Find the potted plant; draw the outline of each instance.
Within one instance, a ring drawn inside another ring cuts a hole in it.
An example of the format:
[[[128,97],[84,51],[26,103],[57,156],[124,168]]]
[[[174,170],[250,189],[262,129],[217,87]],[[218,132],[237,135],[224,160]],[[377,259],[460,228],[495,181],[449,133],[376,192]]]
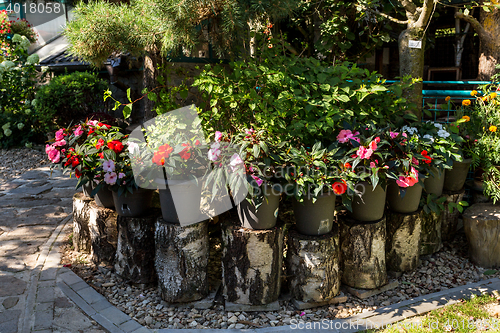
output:
[[[323,147],[321,142],[317,142],[311,149],[301,146],[297,148],[292,146],[285,149],[286,153],[286,171],[285,178],[289,182],[285,187],[285,191],[287,195],[293,196],[293,207],[297,230],[302,234],[318,236],[330,232],[332,228],[335,212],[335,204],[336,198],[335,194],[342,195],[347,191],[347,183],[338,176],[338,162],[334,158],[335,151],[331,151]]]
[[[344,127],[337,136],[337,141],[332,146],[336,145],[339,149],[337,153],[344,157],[340,168],[341,172],[341,177],[347,181],[347,185],[352,191],[351,195],[343,195],[344,206],[350,211],[350,215],[358,221],[367,222],[380,220],[384,214],[386,198],[386,172],[387,168],[386,161],[390,153],[387,149],[388,143],[384,135],[384,130],[378,128],[373,124],[362,126],[344,123]]]

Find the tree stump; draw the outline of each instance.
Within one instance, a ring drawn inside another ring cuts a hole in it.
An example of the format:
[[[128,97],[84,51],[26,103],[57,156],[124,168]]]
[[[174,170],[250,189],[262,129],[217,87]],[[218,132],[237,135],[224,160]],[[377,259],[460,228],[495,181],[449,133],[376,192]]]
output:
[[[486,268],[496,268],[500,267],[500,206],[489,203],[475,204],[468,208],[463,214],[464,230],[468,241],[469,249],[469,253],[471,261],[480,266]]]
[[[444,192],[442,195],[446,197],[445,206],[445,210],[441,214],[441,239],[445,241],[451,241],[455,236],[457,230],[458,220],[460,214],[458,210],[455,208],[451,214],[447,208],[448,203],[458,203],[463,200],[465,193],[465,188],[460,191],[456,192]]]
[[[74,248],[78,252],[91,253],[91,243],[89,227],[88,223],[90,218],[90,204],[94,201],[91,197],[86,197],[82,192],[74,193],[73,200],[73,236],[72,240]]]
[[[148,216],[135,218],[119,216],[117,218],[118,234],[118,238],[115,261],[115,272],[122,277],[134,283],[141,284],[148,284],[156,281],[156,275],[154,263],[155,261],[155,248],[154,244],[155,236],[155,222],[160,214],[159,210],[155,209]]]
[[[223,246],[222,257],[222,272],[223,294],[227,302],[251,305],[262,305],[271,303],[277,300],[280,293],[283,250],[283,227],[279,226],[265,230],[256,230],[235,226],[226,222],[222,227],[222,242]]]
[[[355,288],[368,289],[372,289],[377,288],[387,283],[386,259],[385,255],[386,233],[386,217],[374,222],[361,222],[351,219],[346,216],[339,217],[340,227],[340,240],[342,276],[342,283]]]
[[[208,283],[207,272],[209,252],[208,221],[204,221],[184,227],[179,224],[171,223],[164,221],[161,217],[156,220],[155,235],[155,267],[158,278],[158,282],[162,297],[165,301],[174,303],[195,301],[204,298],[208,293]]]
[[[421,234],[421,211],[405,214],[388,211],[386,217],[387,238],[386,245],[386,263],[388,271],[403,272],[412,270],[417,268],[419,256],[419,245]]]
[[[113,265],[116,252],[117,238],[117,216],[116,212],[110,209],[97,206],[93,200],[90,204],[88,225],[90,234],[91,244],[91,257],[94,264],[99,265],[97,264]]]
[[[300,234],[295,230],[291,230],[288,234],[288,248],[286,260],[286,266],[289,286],[292,296],[297,300],[308,303],[316,303],[328,301],[332,299],[340,293],[340,253],[339,244],[338,227],[334,226],[333,230],[329,233],[321,236],[308,236]]]
[[[427,213],[422,211],[421,218],[421,226],[420,249],[419,252],[420,256],[432,254],[440,250],[442,246],[441,231],[442,218],[442,214],[437,214],[433,212]]]

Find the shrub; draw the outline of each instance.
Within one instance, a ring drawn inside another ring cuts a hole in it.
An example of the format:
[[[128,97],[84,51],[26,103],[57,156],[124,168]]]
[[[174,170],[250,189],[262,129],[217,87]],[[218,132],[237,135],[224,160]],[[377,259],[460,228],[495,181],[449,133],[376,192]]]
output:
[[[29,22],[24,19],[19,20],[15,21],[10,21],[10,29],[12,34],[19,34],[19,35],[27,37],[31,44],[32,43],[36,42],[36,41],[38,37],[37,33],[33,30],[32,26]]]
[[[98,78],[96,73],[82,72],[74,72],[74,73],[58,76],[54,78],[47,84],[40,87],[33,102],[35,106],[35,111],[39,120],[39,127],[44,129],[46,133],[52,131],[58,126],[65,126],[85,119],[95,112],[106,112],[106,106],[103,100],[103,94],[107,87],[107,83],[103,80]]]

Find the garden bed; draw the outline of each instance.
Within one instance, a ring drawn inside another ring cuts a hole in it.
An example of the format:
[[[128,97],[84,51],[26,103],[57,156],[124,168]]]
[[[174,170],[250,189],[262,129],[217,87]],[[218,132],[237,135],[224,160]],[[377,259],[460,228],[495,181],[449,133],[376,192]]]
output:
[[[348,298],[347,302],[337,305],[330,305],[302,311],[294,308],[286,294],[280,297],[280,311],[260,312],[225,312],[221,297],[216,297],[216,304],[207,310],[200,310],[171,306],[162,301],[156,285],[146,288],[130,285],[114,274],[112,267],[96,267],[89,264],[90,260],[85,255],[72,251],[69,244],[64,249],[63,264],[71,264],[71,269],[118,308],[143,325],[153,328],[251,328],[289,325],[292,319],[300,319],[315,320],[343,318],[415,297],[494,277],[500,277],[500,271],[486,270],[472,264],[467,257],[467,245],[464,233],[459,233],[453,242],[445,243],[442,250],[430,256],[421,257],[421,263],[415,271],[408,272],[397,278],[399,285],[396,289],[362,300],[345,293]],[[220,244],[217,237],[211,237],[211,246],[209,270],[209,282],[212,287],[220,277]]]
[[[24,148],[18,148],[16,149],[0,149],[0,183],[3,183],[24,173],[35,168],[45,165],[49,163],[46,153],[39,150]]]

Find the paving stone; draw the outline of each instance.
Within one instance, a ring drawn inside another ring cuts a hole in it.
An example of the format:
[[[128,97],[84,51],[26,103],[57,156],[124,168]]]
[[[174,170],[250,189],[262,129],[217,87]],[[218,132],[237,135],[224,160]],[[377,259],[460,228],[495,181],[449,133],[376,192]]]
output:
[[[106,318],[110,321],[117,325],[119,325],[126,322],[130,320],[130,317],[126,314],[119,310],[115,307],[109,307],[100,311],[99,312],[102,316]]]
[[[0,263],[0,271],[5,271],[14,273],[22,271],[28,268],[23,258],[11,257],[5,257],[5,256],[1,258]]]
[[[74,192],[79,190],[75,190],[76,184],[77,186],[78,180],[75,178],[71,179],[71,178],[66,177],[62,179],[50,179],[50,184],[55,188],[66,188],[70,189]]]
[[[133,333],[149,333],[153,332],[145,327],[142,327],[134,331],[131,332]],[[192,332],[195,330],[189,330]]]
[[[10,191],[10,193],[15,194],[21,194],[38,195],[50,190],[54,187],[53,186],[49,184],[41,186],[33,187],[24,186],[20,187],[19,187]]]
[[[57,276],[58,268],[56,267],[51,267],[45,268],[45,266],[41,272],[39,280],[42,281],[55,281],[55,280]]]
[[[54,302],[55,296],[54,291],[55,293],[54,287],[50,287],[42,288],[39,287],[37,291],[37,295],[36,300],[38,303],[53,302]]]
[[[47,180],[38,180],[36,181],[31,181],[26,183],[25,186],[28,187],[39,187],[45,185],[49,183]]]
[[[277,311],[281,309],[281,308],[278,301],[264,305],[249,305],[227,302],[225,302],[225,310],[234,312],[239,311],[251,312],[258,311]]]
[[[102,300],[97,302],[93,304],[92,305],[93,308],[98,312],[105,309],[114,306],[105,299]]]
[[[293,299],[292,303],[298,310],[307,309],[323,306],[330,304],[334,304],[343,303],[347,301],[347,296],[346,296],[341,292],[339,295],[328,301],[322,302],[308,302],[308,303]]]
[[[52,226],[42,225],[35,225],[33,226],[16,228],[15,230],[10,232],[5,235],[2,235],[2,240],[15,240],[19,239],[24,240],[30,240],[40,238],[49,238],[54,228]]]
[[[9,191],[15,189],[20,186],[24,184],[20,182],[8,182],[10,183],[0,184],[0,191]]]
[[[137,322],[134,320],[130,320],[126,322],[119,325],[119,328],[126,332],[131,332],[136,330],[142,328],[142,325],[141,325]]]
[[[73,307],[73,305],[67,297],[58,297],[54,299],[54,307],[57,308],[68,308]]]
[[[75,284],[83,281],[82,279],[73,272],[67,268],[63,267],[62,269],[61,267],[60,273],[58,277],[62,280],[69,286],[71,286]]]
[[[26,282],[13,276],[3,275],[5,276],[0,276],[0,297],[19,295],[23,294],[26,288],[27,284]]]
[[[17,333],[18,331],[18,326],[19,318],[21,314],[21,310],[7,310],[3,312],[0,312],[0,322],[1,332],[4,333]]]
[[[84,333],[97,332],[93,330],[96,326],[92,324],[92,321],[86,316],[76,307],[74,305],[70,308],[63,308],[55,309],[54,316],[54,326],[63,328],[66,330],[62,332],[86,332]]]
[[[2,304],[5,309],[9,309],[13,307],[18,303],[19,299],[18,297],[7,297],[2,303]]]
[[[41,199],[38,200],[33,198],[13,199],[9,198],[9,196],[5,196],[0,198],[0,207],[6,207],[27,208],[31,208],[35,206],[42,206],[55,205],[61,202],[61,199],[57,198],[53,198]]]
[[[14,257],[22,255],[28,255],[33,254],[39,252],[41,246],[44,244],[45,240],[43,239],[33,239],[28,241],[28,240],[24,241],[20,240],[12,240],[4,241],[0,242],[0,256],[9,256]]]
[[[25,180],[44,179],[49,178],[49,175],[46,173],[42,171],[36,170],[31,170],[27,172],[26,172],[18,178],[21,179]]]
[[[77,294],[79,295],[89,304],[95,303],[106,298],[90,287],[88,287],[78,291]]]
[[[40,303],[42,304],[37,304],[35,310],[35,318],[34,329],[37,330],[51,328],[53,323],[54,315],[53,303]]]
[[[360,289],[354,288],[347,286],[343,286],[349,293],[361,299],[365,299],[372,296],[385,292],[392,289],[395,289],[399,284],[397,280],[392,280],[394,281],[391,281],[385,285],[378,288],[372,289],[366,290],[368,289]]]

